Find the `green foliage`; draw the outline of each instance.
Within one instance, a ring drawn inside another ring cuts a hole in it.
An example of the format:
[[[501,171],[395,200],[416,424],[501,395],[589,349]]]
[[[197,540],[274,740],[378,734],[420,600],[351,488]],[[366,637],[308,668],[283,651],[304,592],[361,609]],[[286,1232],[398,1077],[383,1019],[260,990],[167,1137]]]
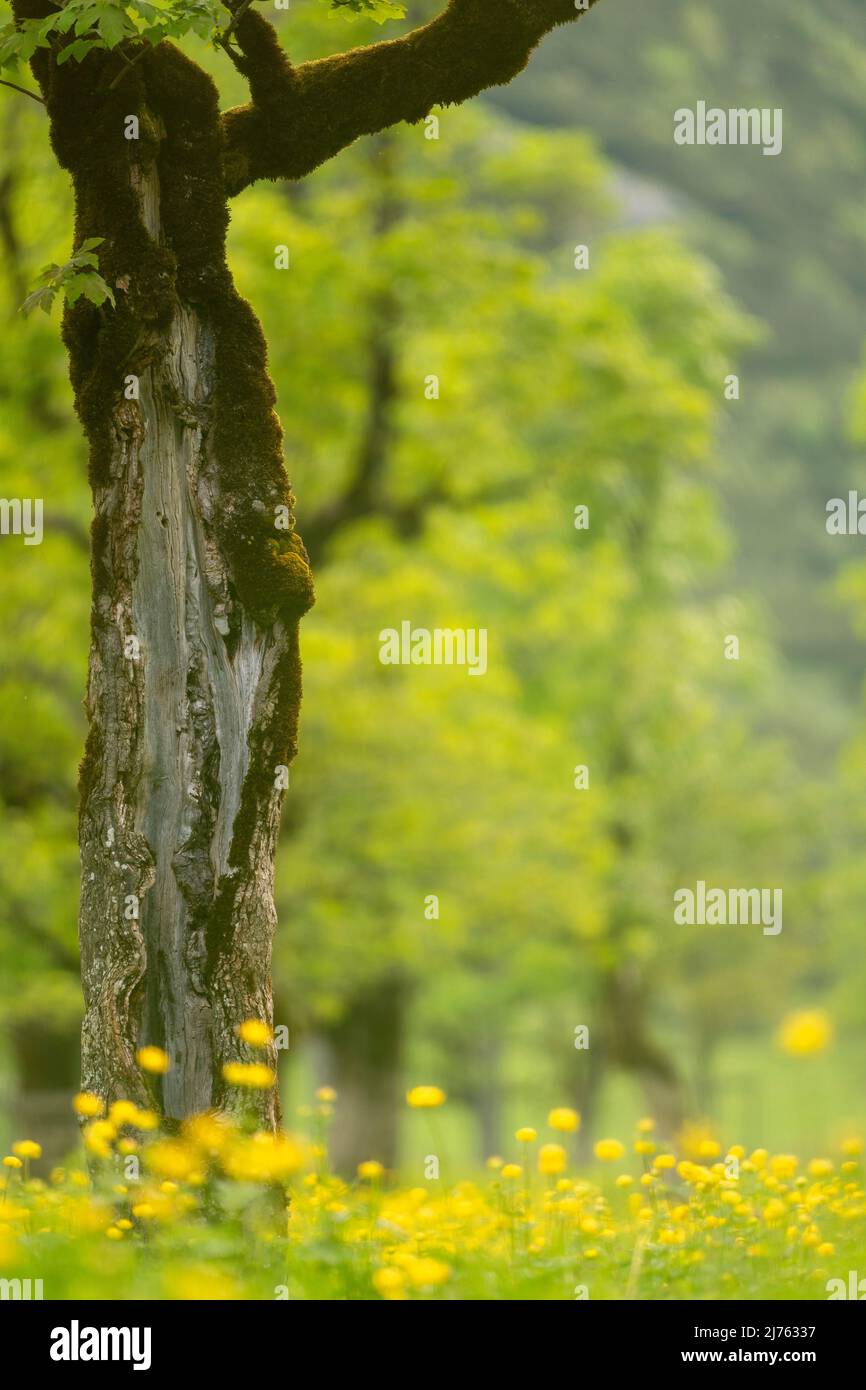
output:
[[[40,307],[46,314],[50,314],[55,297],[60,293],[70,305],[83,296],[97,307],[106,302],[115,303],[114,293],[97,269],[99,262],[94,250],[105,239],[96,237],[85,240],[80,248],[68,261],[61,265],[53,263],[43,268],[38,278],[44,283],[30,293],[21,306],[21,311],[27,314]]]
[[[144,43],[155,45],[166,39],[179,39],[190,34],[202,39],[213,39],[230,20],[230,12],[219,0],[112,0],[66,0],[65,4],[44,19],[27,19],[17,23],[11,22],[0,28],[0,68],[15,68],[29,61],[38,49],[51,48],[59,65],[72,61],[80,62],[93,50],[115,50],[125,43]]]
[[[395,0],[323,0],[334,11],[349,18],[363,17],[372,19],[377,25],[392,20],[405,18],[406,7]]]

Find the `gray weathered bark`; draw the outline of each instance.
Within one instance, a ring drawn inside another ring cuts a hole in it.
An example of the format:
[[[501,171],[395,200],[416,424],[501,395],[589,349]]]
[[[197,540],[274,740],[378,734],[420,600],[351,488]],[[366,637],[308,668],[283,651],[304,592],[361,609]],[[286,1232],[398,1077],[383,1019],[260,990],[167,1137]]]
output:
[[[214,1106],[254,1108],[261,1123],[276,1124],[279,1108],[274,1088],[241,1095],[225,1087],[221,1067],[230,1060],[276,1060],[273,1053],[250,1052],[236,1035],[244,1018],[272,1019],[270,961],[275,919],[272,895],[273,861],[285,769],[294,752],[300,692],[297,624],[312,598],[306,555],[293,525],[263,340],[253,313],[234,289],[224,258],[226,215],[215,88],[204,74],[166,44],[149,54],[116,93],[109,93],[101,59],[40,70],[57,155],[72,174],[77,208],[76,242],[101,235],[100,268],[116,291],[117,310],[78,303],[66,316],[65,331],[78,410],[90,442],[94,509],[92,642],[87,699],[90,732],[81,777],[80,845],[82,869],[80,928],[85,1009],[82,1037],[82,1085],[106,1098],[150,1099],[134,1053],[146,1043],[165,1049],[172,1068],[154,1084],[165,1114],[174,1120]],[[126,139],[128,113],[139,117],[138,139]]]

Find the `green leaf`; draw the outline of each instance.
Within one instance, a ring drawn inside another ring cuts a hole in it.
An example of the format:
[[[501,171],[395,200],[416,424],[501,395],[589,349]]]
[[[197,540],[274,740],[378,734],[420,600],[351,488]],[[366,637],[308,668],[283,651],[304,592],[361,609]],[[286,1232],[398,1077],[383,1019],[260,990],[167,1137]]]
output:
[[[32,291],[25,299],[21,306],[21,312],[28,315],[37,308],[41,308],[49,315],[56,292],[54,288],[47,286]]]
[[[116,47],[122,40],[130,34],[131,28],[124,13],[121,9],[112,6],[102,10],[99,17],[98,24],[99,33],[109,49]]]
[[[104,237],[87,238],[65,265],[50,264],[41,270],[38,278],[46,283],[29,294],[21,307],[23,312],[28,313],[35,307],[41,307],[49,313],[56,294],[62,293],[70,305],[83,296],[97,307],[107,302],[115,307],[115,297],[111,288],[97,269],[98,261],[94,248],[102,244]]]

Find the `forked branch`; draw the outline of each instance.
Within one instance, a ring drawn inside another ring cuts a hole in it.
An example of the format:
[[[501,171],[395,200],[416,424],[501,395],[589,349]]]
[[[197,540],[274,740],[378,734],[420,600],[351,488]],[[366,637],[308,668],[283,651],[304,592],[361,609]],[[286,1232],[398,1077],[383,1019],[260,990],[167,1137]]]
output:
[[[580,18],[597,0],[490,0],[451,0],[444,12],[431,22],[399,38],[293,67],[279,45],[275,30],[262,16],[247,10],[235,24],[234,37],[243,58],[237,64],[250,83],[251,103],[227,111],[222,118],[228,192],[234,195],[257,179],[299,179],[363,135],[378,132],[400,122],[418,122],[435,106],[462,103],[487,88],[509,82],[526,64],[540,38],[557,26]]]

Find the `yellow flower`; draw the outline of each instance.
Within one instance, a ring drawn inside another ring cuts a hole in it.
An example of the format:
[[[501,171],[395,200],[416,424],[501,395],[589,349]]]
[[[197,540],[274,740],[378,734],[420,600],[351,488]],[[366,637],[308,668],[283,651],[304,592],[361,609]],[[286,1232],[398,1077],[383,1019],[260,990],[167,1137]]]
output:
[[[106,1237],[112,1240],[118,1241],[123,1239],[123,1232],[115,1225],[108,1227],[105,1232]]]
[[[357,1171],[358,1177],[363,1180],[376,1181],[384,1175],[385,1170],[383,1165],[379,1162],[375,1160],[367,1160],[358,1164]]]
[[[271,1068],[263,1064],[234,1062],[225,1064],[222,1069],[223,1077],[229,1085],[250,1089],[267,1089],[273,1086],[276,1080],[276,1075]]]
[[[580,1123],[580,1116],[578,1112],[565,1106],[550,1110],[548,1117],[548,1125],[559,1132],[573,1133],[578,1130]]]
[[[228,1175],[239,1181],[264,1182],[283,1179],[298,1171],[303,1166],[306,1156],[303,1147],[292,1135],[285,1133],[258,1132],[250,1137],[237,1137],[231,1143],[222,1159],[223,1167]]]
[[[777,1198],[772,1198],[765,1206],[763,1212],[764,1219],[769,1223],[775,1222],[787,1214],[787,1208],[785,1203],[781,1200]]]
[[[437,1086],[427,1085],[414,1086],[406,1093],[407,1104],[412,1108],[437,1108],[445,1102],[446,1096],[443,1090]]]
[[[545,1144],[538,1151],[538,1169],[541,1174],[547,1176],[553,1176],[563,1172],[567,1165],[567,1156],[566,1151],[560,1144]]]
[[[769,1167],[774,1177],[782,1180],[794,1178],[798,1164],[798,1160],[795,1155],[781,1154],[771,1157]]]
[[[643,1117],[638,1121],[637,1128],[640,1133],[647,1133],[652,1132],[655,1128],[655,1120],[650,1117]]]
[[[824,1158],[816,1158],[811,1160],[808,1166],[808,1171],[811,1176],[817,1178],[825,1177],[833,1173],[833,1164],[831,1160]]]
[[[656,1156],[653,1161],[653,1168],[660,1170],[674,1169],[677,1161],[675,1155],[668,1153],[664,1153]]]
[[[620,1188],[625,1188],[631,1186],[634,1180],[631,1175],[623,1174],[617,1177],[615,1181],[615,1185]]]
[[[491,1155],[486,1161],[486,1167],[491,1170],[495,1171],[500,1169],[503,1167],[504,1161],[502,1157],[498,1155]]]
[[[154,1074],[166,1074],[170,1068],[170,1061],[167,1054],[160,1048],[152,1045],[141,1048],[136,1055],[140,1067],[146,1072]]]
[[[232,1128],[226,1117],[207,1113],[189,1117],[183,1124],[183,1134],[192,1143],[209,1154],[215,1154],[222,1151],[231,1138]]]
[[[335,1102],[337,1098],[337,1092],[333,1087],[327,1086],[322,1086],[316,1090],[315,1094],[317,1100],[325,1104],[331,1104]]]
[[[190,1148],[176,1140],[165,1140],[151,1145],[143,1152],[143,1158],[148,1169],[161,1177],[176,1180],[183,1180],[195,1169],[197,1160]]]
[[[248,1019],[241,1023],[237,1030],[239,1038],[244,1042],[253,1047],[265,1047],[273,1041],[273,1031],[267,1023],[254,1019]]]
[[[642,1139],[635,1141],[633,1148],[636,1155],[647,1156],[654,1154],[657,1146],[655,1142],[651,1140]]]
[[[851,1136],[842,1141],[841,1148],[842,1153],[850,1157],[857,1157],[862,1153],[863,1145],[861,1140],[857,1137]]]
[[[613,1139],[605,1139],[597,1142],[594,1147],[595,1154],[598,1159],[606,1161],[616,1161],[620,1159],[624,1156],[625,1150],[624,1146],[619,1140]]]
[[[703,1138],[698,1142],[697,1149],[697,1156],[703,1158],[710,1158],[717,1157],[721,1151],[721,1145],[716,1141],[709,1138]]]
[[[537,1137],[537,1131],[530,1127],[522,1127],[516,1131],[515,1137],[519,1142],[530,1143],[535,1141]]]
[[[448,1280],[451,1272],[450,1267],[445,1263],[431,1257],[414,1258],[408,1265],[406,1270],[410,1283],[417,1288],[434,1287],[442,1284]]]
[[[823,1242],[817,1246],[816,1252],[819,1256],[826,1257],[833,1255],[835,1248],[833,1244],[829,1242]]]
[[[375,1271],[372,1277],[373,1284],[378,1293],[385,1299],[395,1299],[401,1296],[405,1287],[406,1278],[402,1270],[393,1266],[385,1266]]]
[[[95,1094],[87,1092],[80,1092],[73,1098],[72,1107],[78,1115],[87,1118],[93,1118],[101,1115],[104,1110],[104,1102]]]
[[[12,1144],[13,1154],[23,1159],[40,1159],[42,1152],[41,1146],[33,1140],[21,1140]]]
[[[508,1163],[503,1165],[501,1172],[501,1176],[506,1179],[517,1179],[521,1176],[523,1171],[521,1166],[513,1163]]]
[[[793,1056],[805,1056],[819,1053],[825,1049],[832,1040],[833,1029],[828,1015],[823,1009],[797,1011],[788,1015],[783,1020],[778,1033],[778,1041],[783,1050]]]
[[[20,1158],[13,1156],[6,1156],[3,1160],[3,1166],[12,1169],[19,1169],[23,1167],[23,1164]]]
[[[136,1123],[138,1115],[138,1108],[133,1102],[126,1100],[118,1100],[113,1103],[109,1110],[109,1119],[115,1126],[132,1125]]]
[[[101,1158],[108,1158],[111,1154],[111,1142],[116,1138],[117,1132],[115,1127],[110,1121],[97,1119],[86,1126],[83,1132],[84,1144],[88,1151]]]

